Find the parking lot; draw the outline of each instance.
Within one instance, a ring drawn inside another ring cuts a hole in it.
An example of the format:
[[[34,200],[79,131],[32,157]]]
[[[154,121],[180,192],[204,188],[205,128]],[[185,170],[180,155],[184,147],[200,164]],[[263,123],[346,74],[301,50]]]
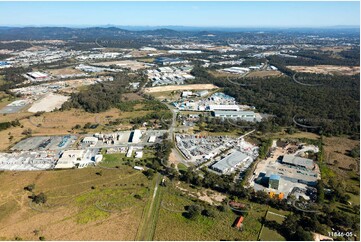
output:
[[[42,151],[47,150],[62,150],[66,149],[72,145],[76,140],[77,136],[66,135],[64,136],[47,136],[31,137],[21,141],[11,148],[12,151],[34,151],[38,150]]]

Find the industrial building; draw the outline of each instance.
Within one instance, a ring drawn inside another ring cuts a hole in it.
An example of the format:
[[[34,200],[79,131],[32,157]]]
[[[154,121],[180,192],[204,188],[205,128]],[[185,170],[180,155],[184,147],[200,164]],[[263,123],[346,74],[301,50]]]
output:
[[[148,140],[148,143],[154,143],[156,140],[156,136],[150,136]]]
[[[231,173],[232,172],[244,162],[246,162],[246,160],[250,158],[249,156],[244,153],[237,151],[236,151],[224,158],[219,161],[212,166],[212,169],[223,174]]]
[[[192,91],[183,91],[181,95],[183,97],[187,97],[193,95]]]
[[[200,50],[169,50],[168,53],[175,54],[199,54],[203,52]]]
[[[5,61],[0,61],[0,68],[4,68],[12,66],[11,65],[11,64]]]
[[[42,151],[37,152],[29,151],[21,151],[23,152],[0,153],[0,170],[14,170],[18,171],[35,170],[42,170],[53,169],[55,165],[56,161],[56,156],[54,152]]]
[[[143,151],[136,151],[135,156],[135,158],[142,158],[143,156]]]
[[[30,72],[26,74],[26,75],[32,79],[37,81],[46,79],[47,77],[48,79],[48,75],[44,73],[40,72]]]
[[[282,163],[292,166],[302,168],[309,170],[313,170],[315,167],[313,160],[300,157],[293,155],[292,155],[287,154],[283,156]]]
[[[238,105],[209,105],[206,109],[206,110],[213,111],[239,111],[240,109]]]
[[[208,95],[209,92],[206,90],[201,91],[197,92],[197,96],[199,97],[203,97]]]
[[[280,180],[280,176],[278,175],[272,174],[269,178],[269,188],[274,189],[278,190],[277,189],[279,188]]]
[[[66,150],[68,151],[64,151],[62,155],[58,161],[55,167],[57,169],[63,169],[72,168],[76,166],[77,163],[78,165],[83,158],[84,158],[85,152],[84,150]]]
[[[246,121],[253,122],[256,120],[256,114],[252,111],[232,111],[216,110],[218,111],[213,111],[212,113],[214,117],[222,118],[239,119]]]
[[[228,68],[222,69],[222,71],[232,73],[239,74],[243,74],[250,71],[250,69],[249,68],[239,67],[232,67]]]
[[[130,158],[131,156],[132,158],[133,151],[133,147],[132,146],[130,147],[129,148],[127,152],[126,157]]]
[[[188,63],[188,61],[186,60],[184,60],[180,58],[172,58],[164,57],[160,57],[155,59],[155,63],[161,65],[168,65],[177,64]]]
[[[95,145],[98,141],[98,138],[94,137],[86,137],[81,141],[85,144],[91,145]]]
[[[134,143],[138,143],[142,140],[141,139],[142,134],[140,130],[135,130],[131,132],[130,138],[130,142]]]

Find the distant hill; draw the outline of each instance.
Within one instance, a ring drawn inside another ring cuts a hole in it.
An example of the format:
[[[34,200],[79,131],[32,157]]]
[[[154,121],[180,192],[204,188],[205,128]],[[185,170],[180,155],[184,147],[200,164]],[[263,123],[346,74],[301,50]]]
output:
[[[222,35],[226,37],[229,35],[251,33],[260,31],[264,32],[273,33],[289,32],[298,33],[309,33],[342,32],[349,34],[359,34],[359,28],[353,27],[346,27],[342,28],[338,26],[333,28],[329,27],[330,28],[218,28],[194,27],[172,26],[165,28],[160,27],[155,29],[151,27],[139,27],[123,26],[124,28],[108,25],[110,26],[78,28],[72,27],[14,27],[0,26],[0,40],[36,40],[53,39],[68,40],[72,39],[81,40],[87,40],[100,38],[107,39],[133,39],[148,36],[173,37],[196,37],[205,36],[211,34]]]
[[[186,32],[181,32],[169,29],[161,29],[149,30],[135,31],[127,30],[115,27],[106,27],[108,28],[100,27],[78,28],[58,27],[0,27],[0,40],[12,40],[16,39],[21,40],[26,40],[33,39],[31,40],[54,39],[61,39],[65,40],[70,39],[76,39],[81,40],[101,38],[107,38],[111,39],[116,38],[132,38],[145,35],[164,36],[176,37],[177,36],[183,36]]]

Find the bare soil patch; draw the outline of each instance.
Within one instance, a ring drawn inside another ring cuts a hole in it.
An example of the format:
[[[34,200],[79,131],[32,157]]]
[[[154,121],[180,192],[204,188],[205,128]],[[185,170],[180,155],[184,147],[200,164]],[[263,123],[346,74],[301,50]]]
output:
[[[60,69],[52,69],[47,71],[52,75],[56,76],[61,75],[67,75],[82,74],[83,72],[77,69],[73,68],[64,68]]]
[[[325,144],[324,147],[325,153],[325,157],[332,165],[334,161],[337,160],[337,167],[342,167],[340,168],[349,169],[350,164],[355,164],[357,168],[357,159],[353,158],[348,155],[348,152],[358,145],[359,145],[360,142],[356,140],[352,140],[345,137],[325,137],[324,140]]]
[[[360,67],[358,66],[344,66],[324,65],[317,65],[315,66],[288,66],[286,67],[290,69],[299,72],[309,73],[324,74],[349,75],[355,75],[360,73]]]
[[[281,72],[277,71],[254,71],[250,72],[247,76],[248,77],[260,77],[260,78],[272,76],[281,76],[282,74]]]

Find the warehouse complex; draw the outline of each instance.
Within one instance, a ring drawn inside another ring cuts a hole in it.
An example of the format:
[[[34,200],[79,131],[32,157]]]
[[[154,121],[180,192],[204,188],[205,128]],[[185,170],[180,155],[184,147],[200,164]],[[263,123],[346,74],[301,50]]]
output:
[[[301,196],[306,199],[310,199],[310,191],[314,190],[319,180],[321,179],[319,167],[313,160],[299,156],[300,150],[305,151],[310,150],[315,151],[312,146],[293,149],[291,149],[276,147],[274,153],[277,154],[275,158],[269,157],[259,163],[251,179],[251,183],[255,190],[263,190],[277,194],[281,193],[286,197],[293,193],[297,197]],[[289,153],[290,150],[295,150],[296,152],[292,154]]]

